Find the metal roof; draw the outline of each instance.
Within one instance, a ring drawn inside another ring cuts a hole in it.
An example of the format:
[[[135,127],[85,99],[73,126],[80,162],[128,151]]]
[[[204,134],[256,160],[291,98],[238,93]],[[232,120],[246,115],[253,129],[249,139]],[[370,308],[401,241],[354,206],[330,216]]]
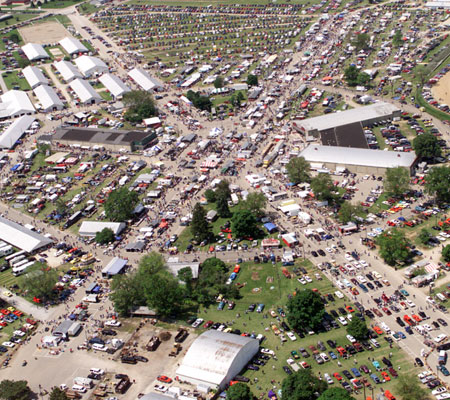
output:
[[[88,50],[79,40],[72,37],[66,37],[59,42],[66,52],[70,54],[71,55],[75,53],[86,52],[88,52]]]
[[[363,122],[375,118],[390,117],[395,112],[400,111],[397,107],[389,103],[381,102],[367,106],[360,107],[345,111],[337,112],[303,120],[296,120],[295,123],[297,126],[302,128],[307,132],[314,130],[322,131],[323,130],[332,128],[357,122]]]
[[[54,242],[52,240],[17,223],[9,220],[3,217],[0,217],[0,239],[16,247],[29,253],[31,253],[38,249],[39,249]]]
[[[16,120],[3,131],[0,135],[0,148],[6,148],[11,149],[15,144],[22,136],[29,127],[34,122],[35,118],[31,116],[22,116]]]
[[[38,85],[43,84],[47,85],[48,84],[48,80],[44,75],[40,69],[34,66],[28,66],[22,70],[22,72],[24,76],[31,88],[32,88]]]
[[[88,76],[96,72],[99,73],[108,72],[108,67],[100,58],[84,55],[75,59],[75,63],[80,71],[84,76]]]
[[[386,168],[403,167],[410,168],[416,159],[416,154],[413,152],[398,152],[379,150],[328,146],[324,146],[312,144],[300,152],[299,156],[304,157],[306,161],[318,163],[331,163]]]
[[[125,229],[126,225],[124,222],[110,222],[88,221],[83,221],[80,227],[79,231],[79,235],[84,236],[95,236],[96,233],[101,231],[106,228],[111,229],[116,236]]]
[[[17,90],[11,90],[0,96],[1,101],[0,106],[0,118],[12,117],[25,114],[34,113],[35,111],[34,107],[27,95],[26,92]]]
[[[138,68],[135,68],[128,73],[128,74],[143,90],[148,91],[152,90],[158,87],[163,87],[163,84],[158,80],[150,76],[147,72],[142,69]]]
[[[114,97],[119,97],[123,95],[125,93],[130,91],[130,89],[121,79],[116,76],[109,73],[104,73],[99,79],[100,81],[106,88]]]
[[[128,261],[120,258],[118,257],[114,257],[107,265],[102,271],[102,274],[111,276],[119,274],[126,265],[127,265]]]
[[[64,108],[63,102],[61,100],[58,96],[54,89],[47,85],[40,85],[33,90],[36,96],[41,104],[43,111],[51,110],[54,108],[60,109]]]
[[[22,49],[25,54],[30,61],[46,58],[50,58],[49,54],[46,52],[42,45],[39,44],[29,43],[23,46],[22,45]]]
[[[62,60],[64,61],[55,62],[54,65],[57,70],[65,81],[68,82],[76,78],[81,78],[82,76],[80,72],[78,70],[71,62]]]
[[[95,100],[101,101],[102,99],[101,97],[87,81],[82,79],[74,79],[69,85],[75,92],[79,99],[81,103],[86,103]]]

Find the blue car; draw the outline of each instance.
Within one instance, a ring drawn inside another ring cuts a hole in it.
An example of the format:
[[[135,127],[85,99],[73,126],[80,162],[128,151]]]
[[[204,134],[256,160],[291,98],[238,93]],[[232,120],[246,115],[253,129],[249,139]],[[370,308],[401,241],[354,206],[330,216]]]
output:
[[[449,376],[450,374],[450,373],[447,368],[443,365],[441,365],[438,367],[443,374],[445,376]]]
[[[361,374],[357,368],[351,368],[351,370],[355,376],[356,378],[361,377]]]
[[[332,359],[336,359],[338,358],[336,354],[332,351],[329,351],[329,354]]]
[[[374,360],[372,363],[374,367],[378,370],[380,369],[380,363],[378,361]]]
[[[397,333],[401,339],[406,339],[406,336],[403,332],[399,331]]]
[[[359,286],[366,294],[368,291],[368,289],[364,284],[360,283]]]
[[[373,381],[377,384],[380,384],[381,382],[379,378],[376,374],[371,374],[370,376]]]
[[[259,303],[261,304],[258,304],[256,311],[259,313],[261,313],[263,310],[265,306],[263,303]]]
[[[223,310],[226,303],[224,302],[226,301],[221,301],[218,306],[217,309],[219,310]]]
[[[236,279],[237,275],[234,271],[230,276],[229,279],[233,281],[234,280]]]

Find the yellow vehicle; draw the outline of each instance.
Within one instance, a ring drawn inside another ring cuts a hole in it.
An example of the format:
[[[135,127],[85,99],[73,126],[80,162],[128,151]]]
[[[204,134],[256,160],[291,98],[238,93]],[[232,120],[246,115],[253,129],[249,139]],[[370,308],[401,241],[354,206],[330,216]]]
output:
[[[78,257],[70,261],[71,264],[74,265],[80,261],[80,258]]]
[[[71,271],[76,272],[80,270],[80,267],[74,266],[73,265],[70,269]]]
[[[274,334],[278,336],[280,333],[279,329],[278,328],[274,323],[271,327],[274,333]]]
[[[8,297],[12,297],[13,295],[10,291],[6,290],[8,291],[4,291],[3,294],[4,295]]]

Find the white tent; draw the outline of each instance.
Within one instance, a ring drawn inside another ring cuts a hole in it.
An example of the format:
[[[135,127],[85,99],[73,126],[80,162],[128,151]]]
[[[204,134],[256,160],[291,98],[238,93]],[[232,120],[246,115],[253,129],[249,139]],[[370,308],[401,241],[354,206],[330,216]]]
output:
[[[0,134],[0,148],[11,149],[15,144],[22,136],[29,127],[34,122],[35,118],[31,116],[23,116],[16,120],[9,126]]]
[[[108,66],[100,59],[96,57],[88,56],[84,55],[75,59],[75,63],[82,74],[86,77],[91,76],[96,73],[103,73],[108,71]]]
[[[127,74],[145,91],[156,90],[163,88],[163,84],[158,80],[150,76],[147,72],[139,68],[135,68]]]
[[[88,52],[88,50],[79,40],[72,37],[66,37],[59,42],[66,52],[71,55],[77,53],[83,53]]]
[[[71,62],[65,61],[60,61],[53,64],[64,80],[64,81],[68,83],[75,79],[80,78],[83,76],[81,74],[78,70]]]
[[[88,82],[82,79],[74,79],[70,84],[70,86],[74,91],[78,97],[80,102],[84,104],[90,104],[99,102],[103,101],[101,97]]]
[[[64,109],[64,104],[58,96],[54,89],[47,85],[40,85],[33,90],[40,103],[42,108],[41,111],[46,112]]]
[[[27,95],[24,91],[15,90],[11,90],[0,96],[1,101],[0,106],[0,118],[13,117],[29,114],[31,114],[35,112],[33,105]]]
[[[33,61],[41,59],[50,58],[49,54],[46,52],[42,45],[39,44],[29,43],[23,46],[22,45],[22,49],[25,54],[30,61]]]
[[[34,66],[28,66],[22,70],[22,72],[25,78],[32,89],[42,84],[47,85],[48,84],[48,80],[44,75],[40,69]]]
[[[104,85],[114,98],[118,98],[124,95],[125,93],[130,91],[130,89],[121,79],[116,76],[109,73],[105,73],[99,78],[100,82]]]

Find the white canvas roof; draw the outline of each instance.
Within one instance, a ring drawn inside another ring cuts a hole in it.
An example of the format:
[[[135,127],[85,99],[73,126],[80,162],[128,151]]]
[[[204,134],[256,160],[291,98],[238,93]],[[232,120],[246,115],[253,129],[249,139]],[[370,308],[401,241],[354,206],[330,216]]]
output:
[[[116,98],[121,96],[125,93],[130,91],[130,89],[121,79],[116,76],[109,73],[105,73],[99,78],[100,82],[104,85],[111,94],[112,96]]]
[[[5,148],[10,149],[15,145],[16,141],[20,139],[24,133],[30,126],[34,122],[35,118],[31,116],[26,116],[21,117],[16,120],[3,131],[0,135],[0,148]]]
[[[50,58],[49,54],[46,52],[42,45],[39,44],[29,43],[23,46],[22,45],[22,49],[25,54],[30,61],[48,58]]]
[[[81,53],[88,52],[88,50],[79,40],[72,37],[66,37],[59,42],[64,49],[65,51],[71,55],[75,53]]]
[[[44,75],[40,69],[34,66],[28,66],[22,70],[22,72],[24,76],[31,88],[33,88],[41,84],[47,85],[48,84],[48,80]]]
[[[101,97],[88,82],[82,79],[75,79],[70,83],[70,87],[73,89],[80,100],[81,103],[85,103],[90,102],[94,100],[97,101],[101,101],[102,99]]]
[[[47,85],[40,85],[33,90],[36,96],[41,104],[43,111],[51,111],[55,108],[59,110],[65,107],[60,99],[54,89]]]
[[[45,246],[54,242],[50,239],[21,225],[0,216],[0,239],[20,249],[30,253]]]
[[[135,68],[128,73],[128,74],[143,90],[147,91],[154,90],[154,89],[159,87],[163,87],[163,84],[158,80],[150,76],[147,72],[142,69],[138,68]]]
[[[102,73],[108,71],[108,67],[100,58],[84,55],[75,59],[75,63],[80,71],[84,76],[89,76],[95,73]]]
[[[81,74],[78,70],[71,62],[65,61],[58,61],[60,62],[55,62],[54,65],[57,70],[65,81],[68,82],[72,81],[73,79],[80,78],[83,76]]]
[[[0,96],[1,101],[0,106],[0,117],[10,117],[19,116],[25,114],[34,113],[35,111],[34,107],[27,95],[24,91],[15,90],[11,90]]]
[[[316,145],[312,144],[303,150],[299,155],[309,162],[316,162],[331,163],[386,168],[405,167],[410,168],[416,159],[416,152],[398,152],[378,150],[341,147]]]
[[[126,224],[122,222],[109,222],[87,221],[83,221],[80,227],[79,232],[79,236],[95,236],[96,233],[101,231],[106,228],[111,229],[116,236],[126,227]]]

